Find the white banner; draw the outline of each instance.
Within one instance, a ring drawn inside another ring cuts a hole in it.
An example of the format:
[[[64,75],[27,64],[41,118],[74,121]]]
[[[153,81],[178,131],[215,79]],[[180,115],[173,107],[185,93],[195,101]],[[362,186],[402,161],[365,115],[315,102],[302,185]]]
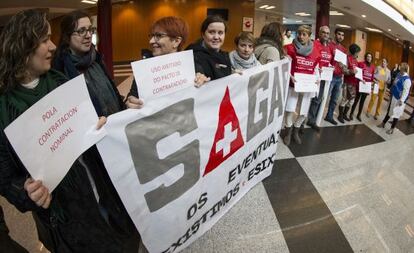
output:
[[[98,143],[98,147],[110,176],[125,206],[141,235],[144,244],[150,252],[177,252],[183,249],[209,229],[251,188],[270,174],[275,160],[278,135],[282,123],[290,70],[290,60],[285,60],[246,70],[241,75],[237,74],[210,82],[198,89],[194,87],[149,101],[141,110],[127,110],[110,116],[106,125],[108,136]]]
[[[142,60],[130,63],[132,68],[138,89],[139,97],[146,102],[157,97],[169,94],[188,87],[194,85],[195,73],[193,50],[187,50],[181,52],[163,55]]]
[[[34,179],[39,180],[51,191],[56,187],[66,174],[74,162],[82,153],[104,137],[106,133],[104,129],[96,130],[96,126],[98,121],[98,117],[89,96],[84,77],[85,76],[81,75],[60,86],[48,94],[28,109],[6,128],[5,132],[11,144],[24,165]]]

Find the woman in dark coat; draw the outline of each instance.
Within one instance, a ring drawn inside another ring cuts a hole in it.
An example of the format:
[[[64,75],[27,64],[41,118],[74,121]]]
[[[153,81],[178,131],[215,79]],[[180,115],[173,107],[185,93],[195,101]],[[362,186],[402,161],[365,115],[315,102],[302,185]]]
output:
[[[26,10],[14,15],[5,26],[0,37],[1,45],[0,54],[0,193],[21,212],[32,211],[40,240],[50,252],[137,252],[139,236],[133,224],[119,198],[112,184],[95,146],[83,153],[74,163],[59,185],[51,192],[38,180],[33,179],[14,151],[4,131],[7,126],[38,101],[67,80],[65,76],[58,72],[50,69],[52,56],[56,47],[50,39],[51,30],[45,14],[37,10]]]

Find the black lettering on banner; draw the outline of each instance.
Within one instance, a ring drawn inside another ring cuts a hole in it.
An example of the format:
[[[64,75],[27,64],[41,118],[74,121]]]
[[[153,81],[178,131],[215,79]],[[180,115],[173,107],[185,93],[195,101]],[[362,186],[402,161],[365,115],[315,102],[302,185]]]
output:
[[[283,101],[282,96],[283,92],[282,83],[279,77],[280,73],[279,74],[280,68],[278,65],[274,70],[274,78],[272,90],[271,104],[269,120],[268,119],[268,124],[272,123],[274,119],[275,110],[278,109],[278,117],[282,116],[284,112],[283,107]],[[282,71],[282,76],[285,72]]]
[[[197,211],[198,210],[202,208],[206,203],[208,199],[207,197],[207,193],[206,192],[202,194],[201,195],[197,203],[195,203],[188,209],[187,214],[187,220],[191,219],[195,214]]]
[[[181,196],[199,180],[200,176],[200,164],[199,141],[195,139],[188,144],[172,153],[163,159],[159,159],[156,146],[159,141],[173,134],[178,132],[181,137],[190,133],[198,128],[194,113],[194,99],[187,99],[176,103],[152,115],[130,123],[126,126],[125,131],[127,137],[132,158],[140,183],[145,184],[164,174],[174,167],[178,165],[182,164],[184,168],[184,173],[182,177],[172,184],[168,186],[161,184],[155,189],[144,194],[150,212],[156,211]]]
[[[264,71],[259,73],[252,75],[249,80],[248,87],[248,100],[249,98],[248,107],[248,113],[247,136],[247,143],[255,136],[264,129],[267,124],[268,110],[268,103],[267,98],[260,101],[258,113],[261,114],[261,119],[255,122],[255,110],[257,102],[257,98],[258,90],[262,87],[263,91],[267,89],[269,84],[269,71]]]

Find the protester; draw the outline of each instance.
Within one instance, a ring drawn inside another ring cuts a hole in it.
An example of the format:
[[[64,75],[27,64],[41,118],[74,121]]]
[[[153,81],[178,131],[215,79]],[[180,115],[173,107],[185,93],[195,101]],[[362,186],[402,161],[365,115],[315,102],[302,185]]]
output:
[[[315,42],[315,46],[319,47],[321,58],[319,66],[320,68],[325,67],[331,66],[331,63],[333,63],[333,54],[332,49],[329,45],[329,40],[330,30],[328,26],[321,26],[319,30],[319,38]],[[317,131],[321,129],[316,125],[316,121],[321,103],[323,99],[326,82],[324,79],[320,81],[319,92],[316,96],[312,98],[310,107],[308,115],[307,124],[308,126]]]
[[[227,76],[232,74],[231,64],[228,53],[220,49],[224,43],[227,26],[223,18],[219,16],[208,16],[203,22],[201,28],[201,39],[188,47],[187,49],[192,49],[194,53],[194,57],[196,73],[200,73],[213,80]]]
[[[377,120],[377,119],[380,115],[381,106],[384,96],[387,85],[387,84],[391,82],[391,76],[390,71],[387,67],[387,63],[388,63],[387,59],[383,58],[381,66],[377,67],[375,72],[374,77],[377,81],[379,88],[378,94],[371,94],[371,98],[367,109],[366,116],[369,117],[373,106],[374,106],[375,101],[377,100],[376,111],[375,109],[374,119]]]
[[[50,39],[51,33],[50,26],[46,19],[46,14],[37,10],[25,10],[13,16],[4,27],[0,39],[1,43],[0,54],[0,193],[21,212],[32,211],[40,240],[49,251],[62,253],[71,252],[137,252],[138,248],[139,236],[135,227],[124,208],[113,186],[95,146],[83,153],[74,163],[65,176],[52,193],[40,181],[32,178],[12,147],[4,132],[6,127],[38,101],[67,80],[61,73],[50,69],[51,65],[52,55],[56,47]],[[98,122],[100,127],[104,122]]]
[[[347,57],[347,66],[343,68],[343,72],[345,76],[344,79],[344,84],[342,92],[342,99],[339,108],[339,112],[338,121],[345,124],[344,120],[350,121],[347,115],[347,113],[354,102],[356,96],[359,80],[355,76],[356,72],[356,68],[358,64],[357,60],[358,54],[361,50],[357,44],[351,44],[349,47],[349,53],[350,53]]]
[[[96,27],[92,27],[91,19],[88,14],[82,11],[76,10],[64,16],[60,24],[61,32],[60,39],[55,57],[53,61],[53,68],[65,74],[70,79],[84,73],[89,93],[95,108],[99,116],[107,116],[125,109],[123,100],[118,91],[115,84],[108,73],[102,59],[102,55],[97,51],[92,43],[92,35],[96,33]]]
[[[335,61],[334,66],[335,67],[331,83],[330,84],[329,91],[328,93],[330,97],[328,111],[325,117],[325,121],[327,121],[334,125],[339,124],[334,120],[333,116],[337,103],[337,101],[340,95],[343,82],[343,73],[341,63]],[[341,43],[344,39],[344,35],[345,35],[344,31],[340,28],[336,28],[334,41],[331,42],[330,45],[335,58],[335,50],[337,49],[342,52],[346,54],[346,49]]]
[[[283,49],[282,42],[282,26],[275,22],[267,24],[262,28],[260,37],[257,39],[257,43],[256,48],[254,53],[256,57],[262,65],[266,64],[270,62],[277,61],[283,58],[285,54]]]
[[[314,75],[319,75],[317,68],[321,59],[320,52],[320,48],[314,45],[314,44],[310,37],[311,35],[311,27],[307,25],[301,25],[297,31],[297,36],[293,41],[293,43],[286,46],[287,55],[291,57],[292,61],[291,70],[291,79],[289,86],[286,108],[286,134],[283,140],[286,145],[290,145],[292,136],[296,143],[301,144],[302,142],[297,131],[306,118],[308,113],[311,99],[313,95],[313,92],[298,93],[294,90],[294,86],[297,85],[294,77],[294,73],[298,73]],[[298,116],[294,123],[293,118],[297,107],[299,107]],[[301,101],[301,105],[297,106],[299,101]]]
[[[252,33],[248,32],[241,32],[234,40],[237,49],[229,53],[230,60],[233,69],[242,70],[261,65],[259,61],[256,58],[254,54],[255,43],[255,39]]]
[[[394,67],[391,71],[390,73],[391,77],[390,83],[387,84],[387,88],[391,88],[390,87],[394,82],[394,81],[397,76],[399,72],[399,65],[397,62]]]
[[[411,85],[411,80],[407,72],[409,67],[407,63],[405,62],[400,64],[400,72],[397,76],[395,81],[390,90],[391,96],[388,107],[386,115],[383,120],[377,127],[384,128],[389,119],[392,118],[391,128],[385,132],[388,134],[392,134],[397,123],[399,118],[401,117],[404,112],[405,104],[408,99],[410,89]]]
[[[366,82],[370,82],[373,86],[374,82],[374,78],[375,68],[374,64],[372,64],[372,61],[373,57],[371,53],[367,52],[364,57],[365,61],[364,62],[360,62],[358,63],[358,67],[362,69],[363,73],[363,81]],[[353,115],[355,110],[358,103],[359,101],[359,107],[358,111],[356,119],[357,118],[361,123],[361,115],[364,105],[365,100],[368,94],[369,93],[360,93],[358,87],[359,89],[359,84],[357,87],[357,94],[350,113],[349,118],[351,120],[353,120]]]
[[[149,37],[149,42],[152,52],[153,57],[178,52],[182,50],[185,43],[188,37],[189,30],[186,22],[182,19],[178,17],[172,16],[168,16],[160,19],[153,23]],[[142,104],[142,100],[138,99],[139,96],[135,79],[132,83],[130,91],[127,97],[126,104],[128,108],[132,108],[137,109],[141,108]],[[207,81],[211,80],[203,75],[197,72],[195,81],[196,85],[200,85]]]

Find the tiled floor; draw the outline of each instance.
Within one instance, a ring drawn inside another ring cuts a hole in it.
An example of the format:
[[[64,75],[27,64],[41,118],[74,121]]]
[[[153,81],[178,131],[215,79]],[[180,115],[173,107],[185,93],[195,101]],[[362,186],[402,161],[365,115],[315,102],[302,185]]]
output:
[[[363,114],[363,122],[354,121],[334,126],[324,121],[320,133],[307,128],[302,136],[304,144],[300,145],[293,144],[288,148],[279,140],[276,163],[271,176],[255,187],[244,197],[209,231],[182,252],[341,252],[414,252],[414,134],[414,128],[405,121],[400,121],[393,135],[387,135],[384,129],[375,127],[383,117],[376,121],[372,117],[368,118]],[[36,232],[30,214],[21,214],[8,204],[4,199],[0,198],[0,204],[5,210],[5,216],[13,237],[31,252],[46,252],[36,238]],[[121,87],[125,92],[129,89],[130,81],[128,78]],[[410,115],[404,114],[405,120]],[[386,106],[384,101],[383,112]]]

